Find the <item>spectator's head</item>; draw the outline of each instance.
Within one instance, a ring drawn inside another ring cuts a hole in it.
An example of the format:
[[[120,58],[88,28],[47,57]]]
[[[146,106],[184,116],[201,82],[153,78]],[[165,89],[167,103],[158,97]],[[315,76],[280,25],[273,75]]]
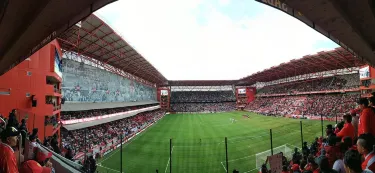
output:
[[[288,171],[288,167],[285,165],[283,165],[282,170],[283,172],[287,172]]]
[[[330,124],[329,123],[326,127],[326,135],[328,136],[334,133],[334,130],[332,125]]]
[[[18,137],[18,135],[21,133],[14,127],[7,127],[3,132],[2,130],[1,137],[1,141],[6,144],[12,147],[16,146],[17,145]]]
[[[353,141],[351,137],[348,136],[343,138],[343,142],[345,145],[345,146],[349,148],[352,147],[353,143]]]
[[[26,161],[22,164],[20,169],[20,173],[51,173],[51,168],[47,167],[42,167],[40,164],[33,160],[29,160],[27,161]]]
[[[16,115],[17,115],[17,110],[16,109],[12,109],[11,114]]]
[[[369,98],[369,105],[371,106],[375,106],[375,96],[373,96]]]
[[[361,110],[364,108],[368,107],[369,106],[369,102],[367,98],[360,98],[357,103],[358,103],[359,106]]]
[[[350,115],[352,116],[356,116],[357,113],[356,110],[350,110]]]
[[[373,135],[372,135],[368,133],[364,134],[362,134],[358,137],[357,144],[358,152],[362,154],[366,154],[370,153],[373,149],[374,142],[374,138]]]
[[[325,156],[320,156],[316,158],[315,157],[315,161],[318,165],[321,171],[323,171],[330,170],[331,168],[329,164],[329,161],[327,157]]]
[[[340,121],[342,122],[337,123],[336,128],[338,128],[340,131],[344,126],[345,122],[344,121]]]
[[[307,142],[305,142],[304,141],[303,146],[307,146]]]
[[[352,116],[349,114],[345,114],[343,117],[344,121],[347,123],[351,123],[352,121]]]
[[[337,141],[337,137],[333,135],[332,135],[328,137],[327,141],[329,146],[335,146]]]
[[[38,149],[36,156],[36,161],[42,165],[43,166],[47,164],[45,163],[48,163],[50,158],[52,157],[52,152],[45,151],[39,150]]]
[[[296,147],[294,150],[295,154],[296,153],[298,152],[298,148]]]
[[[348,173],[361,173],[362,171],[361,165],[362,161],[361,160],[361,156],[359,152],[355,150],[348,150],[345,154],[343,159],[345,171]]]

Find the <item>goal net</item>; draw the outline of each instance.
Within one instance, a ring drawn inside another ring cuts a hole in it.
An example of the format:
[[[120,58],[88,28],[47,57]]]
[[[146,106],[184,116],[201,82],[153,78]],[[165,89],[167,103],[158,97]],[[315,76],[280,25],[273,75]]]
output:
[[[284,145],[277,147],[273,148],[273,154],[277,154],[278,153],[283,152],[284,156],[290,159],[292,158],[293,150],[294,149],[290,148],[286,145]],[[265,162],[268,156],[271,156],[271,150],[269,150],[259,153],[256,154],[256,168],[260,168]]]

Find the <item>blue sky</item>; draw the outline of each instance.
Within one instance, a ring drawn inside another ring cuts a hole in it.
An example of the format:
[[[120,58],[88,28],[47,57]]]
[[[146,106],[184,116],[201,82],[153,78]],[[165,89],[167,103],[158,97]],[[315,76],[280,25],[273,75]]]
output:
[[[145,0],[120,0],[105,7],[94,13],[106,22],[165,76],[168,80],[220,80],[237,79],[290,60],[300,58],[305,55],[314,54],[320,51],[336,48],[338,45],[292,17],[280,11],[252,0],[161,0],[157,1]]]

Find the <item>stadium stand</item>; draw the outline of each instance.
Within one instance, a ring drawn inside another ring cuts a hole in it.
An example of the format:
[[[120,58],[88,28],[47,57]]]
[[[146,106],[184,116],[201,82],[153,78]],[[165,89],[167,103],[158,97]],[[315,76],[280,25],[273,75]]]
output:
[[[171,105],[171,109],[176,112],[222,112],[231,111],[235,110],[235,106],[236,106],[235,102],[224,102],[222,103],[176,103]]]
[[[172,91],[171,98],[171,109],[175,112],[220,112],[231,111],[235,110],[236,103],[236,99],[233,91]]]
[[[131,117],[95,126],[87,128],[77,130],[69,131],[63,131],[62,144],[64,148],[71,148],[76,155],[80,155],[79,152],[89,152],[94,154],[99,153],[102,155],[108,150],[119,144],[119,135],[124,134],[123,139],[127,139],[144,129],[159,119],[164,116],[165,112],[160,110],[156,110],[154,111],[144,112]]]
[[[264,87],[262,89],[258,90],[258,93],[263,94],[283,94],[297,92],[323,91],[328,90],[334,90],[347,89],[358,88],[359,86],[359,77],[358,73],[354,73],[354,74],[343,75],[323,78],[314,79],[307,81],[300,81],[282,84],[273,85]]]

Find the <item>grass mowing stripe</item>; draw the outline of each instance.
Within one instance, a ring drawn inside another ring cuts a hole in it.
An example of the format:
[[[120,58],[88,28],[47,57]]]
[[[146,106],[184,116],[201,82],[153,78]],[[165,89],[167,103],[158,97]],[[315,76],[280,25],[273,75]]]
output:
[[[197,172],[213,173],[222,172],[226,170],[225,159],[225,148],[224,137],[228,137],[228,146],[229,170],[237,169],[241,172],[256,172],[255,165],[256,160],[254,155],[270,149],[269,129],[273,130],[273,146],[276,147],[287,144],[292,147],[301,145],[299,120],[295,119],[268,117],[246,112],[230,112],[226,113],[198,114],[180,114],[168,115],[144,132],[142,137],[123,147],[124,156],[123,163],[119,162],[119,153],[109,158],[105,161],[103,166],[116,170],[120,164],[123,164],[125,172],[155,172],[156,169],[161,170],[168,170],[169,150],[169,139],[172,138],[173,148],[172,162],[169,162],[173,168],[173,172],[184,173],[193,173]],[[302,120],[304,139],[309,142],[314,139],[315,135],[319,135],[321,131],[320,121],[306,120]],[[250,118],[243,118],[244,113],[250,115]],[[230,122],[230,118],[237,119],[235,123]]]

